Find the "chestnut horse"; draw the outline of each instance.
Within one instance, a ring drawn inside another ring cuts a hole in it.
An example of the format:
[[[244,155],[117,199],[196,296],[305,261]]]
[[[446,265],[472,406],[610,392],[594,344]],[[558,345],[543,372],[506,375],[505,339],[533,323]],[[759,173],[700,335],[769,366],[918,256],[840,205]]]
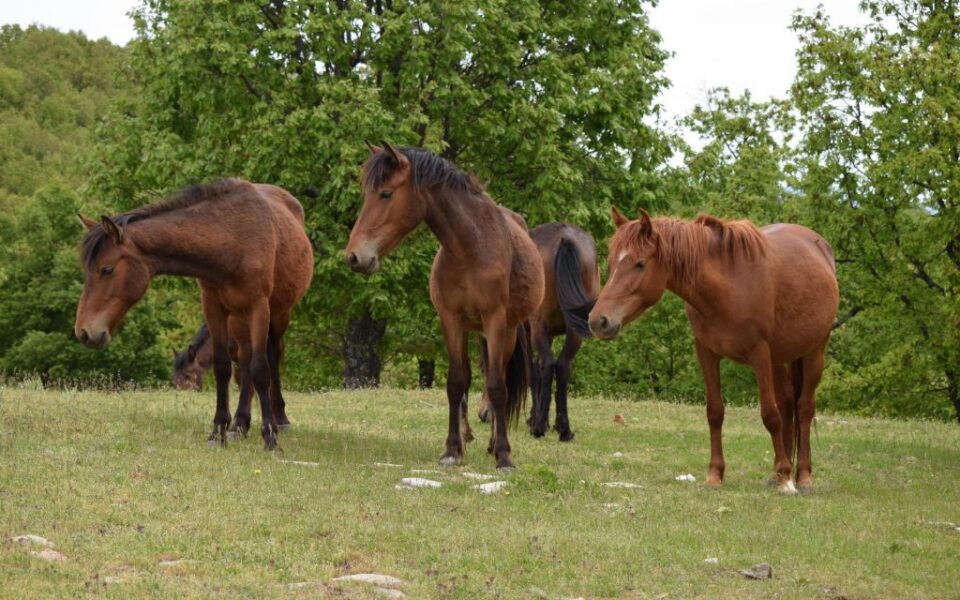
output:
[[[695,338],[696,350],[705,383],[707,411],[711,442],[711,458],[706,485],[721,486],[725,468],[721,439],[724,408],[720,387],[719,362],[722,356],[752,367],[759,390],[761,417],[771,436],[774,452],[774,471],[770,481],[786,494],[812,489],[810,429],[815,410],[815,391],[823,370],[825,348],[837,312],[839,297],[832,247],[816,232],[795,224],[773,224],[759,229],[749,221],[726,221],[704,215],[691,222],[670,218],[652,218],[643,210],[637,220],[630,221],[614,207],[613,220],[617,230],[610,242],[608,280],[590,314],[590,328],[598,338],[613,339],[621,328],[658,302],[666,288],[683,299]],[[796,487],[792,478],[791,458],[796,457]]]
[[[570,441],[575,438],[570,426],[567,407],[568,385],[573,361],[585,337],[592,336],[586,319],[600,288],[597,253],[592,236],[575,225],[564,223],[547,223],[532,229],[530,234],[540,254],[545,277],[545,293],[542,303],[528,321],[532,342],[537,351],[538,365],[533,371],[532,391],[534,399],[528,423],[533,437],[543,437],[549,426],[549,415],[553,382],[556,379],[556,420],[554,428],[558,433],[560,441]],[[553,338],[560,335],[565,335],[564,345],[559,356],[555,358],[552,351]],[[484,394],[478,416],[484,422],[488,417],[488,401]]]
[[[508,420],[516,420],[522,408],[528,382],[527,336],[523,324],[540,304],[545,289],[539,255],[522,218],[494,202],[475,179],[446,160],[420,148],[395,148],[384,142],[382,148],[368,144],[372,154],[362,167],[363,205],[344,254],[351,269],[368,275],[379,268],[380,260],[393,249],[420,223],[424,221],[441,243],[433,264],[430,283],[430,297],[439,315],[449,359],[447,386],[449,417],[446,447],[440,461],[445,467],[462,463],[465,439],[471,437],[466,419],[466,396],[471,376],[467,349],[468,331],[480,332],[485,341],[486,365],[483,381],[493,409],[493,423],[488,451],[494,454],[498,468],[513,467],[507,433]]]
[[[304,212],[299,202],[284,189],[230,178],[210,185],[189,187],[165,202],[146,206],[112,218],[104,216],[99,223],[81,217],[88,230],[82,244],[82,258],[87,280],[78,307],[74,333],[83,344],[99,349],[109,344],[111,333],[129,309],[145,294],[154,275],[166,274],[193,277],[199,281],[204,314],[214,346],[214,368],[217,385],[217,406],[209,442],[226,444],[229,414],[229,382],[232,369],[227,340],[232,337],[237,341],[237,356],[241,373],[248,373],[260,400],[263,422],[261,430],[266,449],[276,449],[278,427],[288,423],[280,397],[279,360],[281,341],[289,323],[292,308],[308,289],[313,273],[312,249],[304,230]],[[249,429],[249,413],[246,422],[235,423],[240,431]]]

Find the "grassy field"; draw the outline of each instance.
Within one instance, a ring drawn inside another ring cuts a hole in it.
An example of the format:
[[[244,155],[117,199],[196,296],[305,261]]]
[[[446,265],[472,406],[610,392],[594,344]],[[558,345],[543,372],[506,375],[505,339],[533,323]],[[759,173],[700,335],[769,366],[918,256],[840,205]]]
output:
[[[955,424],[889,421],[821,415],[813,438],[816,493],[784,498],[762,484],[770,471],[770,442],[755,409],[728,409],[725,433],[728,481],[721,492],[702,487],[708,459],[708,437],[703,407],[581,398],[570,401],[575,442],[560,445],[554,436],[536,441],[518,429],[511,438],[518,469],[509,475],[507,490],[482,496],[464,471],[496,475],[485,449],[488,427],[473,421],[479,439],[468,446],[466,466],[442,471],[437,465],[446,428],[446,403],[440,391],[387,390],[288,395],[288,411],[295,427],[281,437],[282,454],[266,454],[258,437],[210,450],[205,443],[213,407],[212,392],[52,392],[0,387],[0,595],[19,598],[100,595],[116,597],[385,597],[371,585],[333,581],[340,575],[372,572],[401,578],[395,588],[410,598],[776,597],[781,598],[960,598],[960,429]],[[30,554],[41,548],[7,541],[20,533],[48,538],[67,559],[50,562]],[[395,489],[402,477],[422,476],[444,482],[440,489]],[[762,561],[772,565],[773,579],[751,581],[737,572]],[[616,480],[638,484],[639,488],[612,488],[600,484]],[[696,484],[674,480],[688,471],[697,477]],[[626,417],[625,427],[614,423],[615,413]]]

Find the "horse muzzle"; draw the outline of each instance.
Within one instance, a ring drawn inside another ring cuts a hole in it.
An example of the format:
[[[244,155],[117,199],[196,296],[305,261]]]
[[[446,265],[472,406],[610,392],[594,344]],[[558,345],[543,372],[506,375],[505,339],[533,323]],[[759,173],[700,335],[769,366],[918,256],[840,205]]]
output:
[[[367,257],[359,255],[355,252],[347,252],[346,259],[348,265],[353,271],[367,275],[369,275],[377,271],[380,265],[378,257],[374,255]]]
[[[107,346],[111,339],[110,333],[106,330],[91,333],[85,328],[80,328],[75,334],[78,340],[86,346],[95,349],[101,349]]]
[[[601,315],[590,319],[588,324],[590,329],[594,336],[600,339],[607,340],[612,339],[618,335],[623,325],[619,322],[614,323],[606,315]]]

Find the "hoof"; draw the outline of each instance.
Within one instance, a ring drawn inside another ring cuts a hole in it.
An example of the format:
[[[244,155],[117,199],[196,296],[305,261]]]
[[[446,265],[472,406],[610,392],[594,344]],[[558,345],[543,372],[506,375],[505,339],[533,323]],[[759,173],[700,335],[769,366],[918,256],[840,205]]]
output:
[[[545,433],[545,429],[537,428],[536,427],[530,429],[530,434],[535,438],[540,438],[544,437]]]
[[[206,443],[208,448],[215,448],[219,447],[225,444],[222,444],[215,439],[213,438],[208,438],[207,442]]]
[[[462,462],[462,457],[453,455],[443,455],[439,460],[440,466],[445,467],[452,467],[459,466]]]
[[[789,496],[797,495],[799,493],[792,479],[789,479],[777,489],[780,495]]]
[[[564,442],[568,442],[574,440],[575,436],[574,432],[568,430],[564,432],[560,432],[559,441]]]
[[[232,429],[227,432],[227,439],[233,441],[237,441],[241,439],[241,437],[245,437],[245,433],[244,433],[236,429]]]
[[[799,481],[797,485],[798,490],[802,494],[812,493],[814,491],[814,487],[812,481],[807,480],[805,481]]]
[[[775,476],[772,476],[766,480],[764,484],[765,486],[770,487],[774,487],[779,485],[779,481],[778,480]]]
[[[278,424],[278,430],[281,431],[286,431],[290,429],[292,425],[288,422],[284,423],[282,423]]]
[[[722,489],[722,484],[723,486],[722,480],[708,478],[704,483],[704,487],[708,489],[714,490],[718,490]]]
[[[274,451],[278,449],[278,439],[276,433],[272,432],[263,435],[264,445],[264,449],[267,451]]]
[[[510,459],[502,459],[497,461],[497,471],[506,474],[512,472],[515,468],[515,466]]]

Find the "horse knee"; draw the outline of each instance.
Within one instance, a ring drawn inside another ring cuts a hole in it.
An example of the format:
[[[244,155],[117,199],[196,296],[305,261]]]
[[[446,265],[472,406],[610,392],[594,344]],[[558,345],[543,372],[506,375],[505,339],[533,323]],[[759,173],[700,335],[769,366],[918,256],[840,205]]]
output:
[[[709,426],[714,429],[722,427],[724,420],[724,408],[722,405],[718,407],[708,405],[707,410],[707,418]]]
[[[764,424],[768,431],[772,432],[779,431],[782,426],[782,421],[780,413],[778,409],[768,409],[765,407],[761,407],[761,417]]]
[[[270,368],[268,358],[261,352],[255,352],[251,358],[249,369],[251,378],[257,388],[269,385],[270,373]]]

